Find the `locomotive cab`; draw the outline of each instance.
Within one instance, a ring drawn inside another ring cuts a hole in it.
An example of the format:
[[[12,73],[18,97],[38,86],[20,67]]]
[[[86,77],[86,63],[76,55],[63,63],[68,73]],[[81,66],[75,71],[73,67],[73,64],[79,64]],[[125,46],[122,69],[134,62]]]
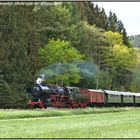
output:
[[[67,85],[67,88],[69,92],[69,93],[75,101],[82,102],[87,102],[88,100],[88,96],[84,94],[81,93],[79,88],[77,87],[68,87]]]
[[[74,87],[66,86],[67,90],[69,94],[80,94],[80,89],[78,87]]]

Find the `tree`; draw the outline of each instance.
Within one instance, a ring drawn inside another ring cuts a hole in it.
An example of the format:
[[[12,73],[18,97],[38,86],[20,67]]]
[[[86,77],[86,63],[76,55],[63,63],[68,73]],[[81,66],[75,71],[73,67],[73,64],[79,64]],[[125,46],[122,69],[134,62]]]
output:
[[[46,76],[47,77],[46,82],[60,85],[69,85],[73,83],[78,83],[81,78],[80,76],[80,72],[79,69],[75,64],[71,63],[58,63],[50,65],[48,67],[44,67],[41,71],[42,74],[43,72]]]
[[[96,76],[98,72],[99,68],[94,64],[93,65],[93,61],[89,60],[85,60],[85,61],[79,63],[78,61],[77,64],[78,69],[79,67],[80,73],[81,78],[79,82],[80,83],[74,84],[72,85],[80,87],[85,88],[96,88]]]
[[[50,41],[48,40],[53,38],[56,39],[58,38],[62,40],[66,40],[70,42],[74,45],[75,44],[79,41],[79,39],[77,35],[77,31],[80,27],[80,17],[78,13],[77,6],[75,3],[58,2],[56,5],[55,2],[51,5],[46,5],[48,4],[40,5],[39,8],[38,13],[40,16],[40,20],[39,18],[40,23],[40,27],[39,31],[41,36],[40,38],[41,42],[41,46],[43,46]],[[76,10],[76,14],[74,13]]]
[[[2,72],[0,72],[0,108],[9,108],[14,104],[11,102],[12,96],[11,92],[10,94],[10,89],[9,85],[5,82],[4,77],[2,74]]]
[[[81,12],[80,11],[81,15],[81,19],[85,21],[90,25],[95,25],[100,28],[105,29],[106,29],[107,25],[107,16],[105,12],[104,8],[99,8],[98,5],[94,5],[94,3],[92,2],[79,2],[78,5],[79,3],[79,8]]]
[[[55,39],[50,39],[48,44],[46,45],[44,46],[46,47],[39,48],[39,54],[41,61],[42,59],[42,64],[46,65],[50,65],[55,63],[58,62],[66,63],[78,60],[81,60],[83,56],[83,55],[80,54],[75,48],[71,47],[69,42],[67,41],[62,40],[62,42],[60,39],[54,40]]]
[[[112,30],[110,31],[116,32],[117,30],[117,24],[118,20],[116,14],[111,12],[112,11],[109,12],[108,23],[107,30]]]
[[[121,20],[118,20],[117,15],[114,13],[113,13],[110,11],[108,19],[107,30],[108,31],[119,32],[123,37],[123,45],[124,43],[127,47],[131,47],[131,45],[129,41],[129,37],[127,35],[126,29],[125,29],[123,24]]]
[[[105,69],[106,65],[105,67],[106,62],[105,64],[105,59],[106,55],[108,52],[109,47],[107,47],[107,43],[108,45],[106,38],[104,34],[104,30],[101,29],[94,26],[91,26],[85,22],[83,22],[83,25],[81,27],[81,39],[80,37],[81,42],[80,42],[78,47],[77,45],[77,49],[82,53],[85,54],[86,58],[86,59],[90,59],[91,60],[93,64],[98,65],[96,66],[100,69]],[[98,77],[96,83],[96,88],[98,88]]]
[[[17,94],[4,79],[4,76],[2,71],[0,71],[0,108],[4,109],[15,108],[27,108],[27,101],[29,100],[28,95],[23,92],[21,92]]]
[[[93,63],[97,65],[99,68],[103,68],[104,66],[104,60],[105,58],[103,57],[106,57],[106,54],[108,51],[107,43],[108,45],[106,38],[104,34],[104,30],[101,29],[94,26],[90,26],[90,25],[84,22],[82,27],[81,34],[81,41],[79,45],[78,49],[81,53],[85,54],[85,56],[89,59],[91,59]]]
[[[113,32],[115,33],[108,31],[110,32],[106,32],[105,34],[108,40],[108,42],[110,45],[110,51],[108,53],[106,61],[108,68],[109,73],[110,75],[108,81],[109,85],[108,83],[109,88],[113,89],[114,88],[118,88],[118,89],[122,86],[120,85],[124,86],[124,89],[128,91],[131,80],[131,73],[132,75],[131,69],[135,66],[136,62],[136,55],[134,49],[130,48],[129,48],[123,44],[123,36],[120,34],[116,32]]]
[[[122,45],[123,44],[122,35],[121,34],[117,32],[108,31],[103,34],[107,37],[106,38],[109,45],[110,46],[112,47],[116,44]]]
[[[17,91],[18,92],[22,90],[23,91],[25,87],[30,85],[34,78],[38,69],[39,69],[39,62],[37,58],[37,51],[39,44],[38,30],[39,26],[38,16],[35,10],[34,10],[36,7],[33,2],[31,5],[24,4],[26,3],[21,3],[21,5],[15,3],[11,3],[7,5],[0,5],[2,13],[0,24],[0,33],[1,31],[0,38],[1,42],[0,49],[1,52],[0,59],[4,61],[0,61],[0,65],[1,69],[4,73],[4,77],[6,81],[12,88],[14,87]]]
[[[130,36],[129,40],[133,48],[140,48],[140,35],[136,35],[134,36]]]
[[[61,84],[62,85],[64,84],[75,83],[73,82],[77,83],[80,79],[79,71],[74,62],[77,61],[81,61],[84,56],[79,53],[75,48],[71,47],[70,48],[70,43],[67,41],[62,41],[59,39],[56,40],[52,39],[50,39],[48,44],[44,47],[39,49],[39,53],[40,59],[42,63],[42,67],[47,66],[45,70],[46,70],[46,72],[43,70],[46,74],[48,78],[51,78],[50,82],[57,83]]]
[[[135,48],[137,59],[136,65],[132,70],[132,74],[131,87],[131,91],[136,92],[140,92],[140,85],[139,87],[140,79],[140,70],[139,72],[140,66],[140,52],[139,48]]]
[[[132,72],[132,78],[130,90],[134,92],[140,92],[140,85],[139,87],[140,79],[140,73],[139,69],[133,69]]]

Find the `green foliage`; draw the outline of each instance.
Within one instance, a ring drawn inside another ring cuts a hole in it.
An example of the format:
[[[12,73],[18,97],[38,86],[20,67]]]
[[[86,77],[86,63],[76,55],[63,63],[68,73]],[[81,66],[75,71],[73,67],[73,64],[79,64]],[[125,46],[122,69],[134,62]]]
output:
[[[34,78],[37,70],[38,70],[39,66],[39,62],[37,58],[37,51],[39,40],[38,36],[38,32],[37,32],[39,23],[37,22],[38,18],[38,16],[34,10],[35,5],[34,4],[30,5],[26,5],[26,4],[19,5],[15,3],[11,3],[13,4],[5,5],[0,5],[2,16],[1,20],[0,21],[0,29],[1,33],[0,38],[1,42],[0,49],[1,54],[0,57],[0,65],[1,69],[4,74],[4,77],[6,81],[11,87],[15,87],[19,91],[23,90],[26,86],[29,86],[31,82]]]
[[[112,11],[110,11],[108,19],[108,24],[107,29],[112,31],[115,32],[117,31],[117,24],[118,20],[116,14],[111,12]]]
[[[96,26],[91,26],[89,25],[85,22],[83,22],[83,24],[81,34],[81,41],[79,45],[79,51],[80,51],[86,55],[89,60],[90,57],[94,63],[98,65],[98,62],[101,60],[103,60],[104,54],[107,50],[107,48],[105,47],[107,44],[105,37],[103,34],[103,30],[99,28],[94,27]]]
[[[81,12],[79,13],[81,13],[81,17],[83,20],[88,22],[88,24],[92,25],[96,25],[98,27],[106,30],[107,31],[111,30],[111,31],[115,32],[119,32],[123,37],[123,44],[124,44],[129,47],[131,47],[131,45],[129,41],[129,39],[127,35],[127,33],[122,22],[123,21],[118,20],[117,16],[114,12],[113,14],[110,10],[109,16],[107,16],[103,7],[101,8],[97,6],[99,5],[96,5],[92,2],[79,2],[79,8]]]
[[[136,63],[135,64],[136,60],[135,53],[133,49],[131,48],[129,48],[124,45],[114,45],[113,50],[113,56],[115,56],[114,60],[115,59],[114,63],[113,61],[115,67],[115,65],[117,65],[121,67],[123,67],[127,69],[130,69],[134,67]]]
[[[0,108],[5,108],[3,109],[12,108],[27,108],[27,105],[28,97],[26,93],[18,93],[18,94],[15,92],[14,91],[4,79],[4,76],[2,75],[0,75]]]
[[[100,28],[106,29],[107,25],[107,16],[105,12],[104,8],[99,8],[97,4],[96,6],[93,2],[79,2],[78,5],[79,3],[79,8],[81,15],[81,17],[83,20],[88,22],[88,24],[93,25],[95,25]]]
[[[41,70],[42,71],[40,72],[45,74],[47,78],[46,82],[55,84],[57,83],[59,85],[69,85],[73,83],[78,83],[81,78],[80,76],[80,72],[78,68],[75,64],[67,63],[55,63],[57,64],[53,64],[50,66],[46,67]]]
[[[126,85],[129,85],[131,81],[131,74],[132,74],[131,70],[136,64],[136,54],[133,48],[129,48],[123,44],[123,36],[120,34],[116,32],[108,31],[109,32],[105,32],[105,34],[107,38],[110,48],[110,50],[107,55],[106,60],[106,61],[110,75],[109,78],[109,88],[114,88],[116,87],[117,89],[122,87],[123,85],[125,89],[125,90],[129,90],[129,87]]]
[[[40,59],[42,63],[44,66],[48,66],[53,65],[49,68],[46,67],[46,73],[44,69],[43,71],[47,77],[50,77],[51,74],[51,80],[47,79],[49,82],[58,83],[62,85],[65,84],[73,83],[73,82],[77,83],[80,79],[79,71],[75,64],[69,64],[72,62],[77,61],[81,61],[84,55],[81,55],[75,48],[71,47],[70,48],[70,43],[67,41],[62,41],[59,39],[56,40],[56,41],[53,39],[48,41],[50,42],[44,47],[39,49],[39,53]],[[60,82],[61,80],[61,84]]]
[[[108,89],[108,85],[109,83],[108,78],[110,75],[108,71],[106,71],[100,70],[98,73],[98,75],[96,75],[97,81],[98,79],[98,85],[99,83],[98,88],[101,89]]]
[[[10,88],[8,84],[4,81],[3,75],[0,75],[0,108],[9,108],[13,105],[10,104],[13,104],[12,101],[13,98],[11,93],[10,92]]]
[[[135,48],[135,50],[137,57],[137,62],[135,67],[133,68],[132,73],[131,89],[131,91],[136,92],[140,92],[140,85],[139,87],[140,79],[140,70],[139,72],[140,66],[140,49],[139,48]]]
[[[99,68],[94,64],[93,65],[92,61],[86,61],[79,63],[78,61],[77,66],[79,68],[81,79],[79,83],[75,84],[72,85],[75,86],[76,86],[84,88],[96,88],[96,76],[98,72]]]
[[[129,38],[131,45],[135,48],[140,48],[140,35],[136,35],[134,36],[130,36]]]
[[[133,78],[131,82],[131,91],[136,92],[140,92],[140,73],[139,69],[135,69],[131,72],[133,72],[132,78],[133,76]]]
[[[44,47],[39,49],[39,54],[40,58],[45,65],[48,65],[58,62],[66,63],[77,60],[81,60],[83,56],[74,48],[72,47],[70,47],[70,43],[67,41],[63,41],[65,40],[61,41],[62,40],[58,39],[55,41],[54,39],[50,39],[48,44]]]
[[[113,47],[115,44],[122,45],[123,43],[122,35],[121,34],[117,32],[108,31],[104,33],[105,37],[106,35],[107,41],[109,44],[109,45]]]
[[[119,32],[123,37],[123,44],[124,44],[129,47],[131,47],[131,45],[129,41],[129,36],[128,38],[127,33],[122,22],[123,21],[118,20],[117,15],[114,13],[113,13],[110,11],[107,22],[108,22],[107,27],[107,31],[111,30],[111,31],[115,32]]]
[[[62,40],[66,40],[72,42],[74,45],[77,41],[78,43],[77,31],[79,27],[80,22],[80,18],[78,16],[78,12],[77,14],[73,14],[73,12],[77,9],[75,9],[76,7],[74,3],[68,3],[66,4],[58,2],[58,4],[46,5],[46,4],[38,6],[40,7],[40,11],[39,9],[38,13],[40,16],[40,27],[39,31],[41,36],[40,35],[41,42],[41,46],[43,46],[50,41],[48,40],[53,38],[56,39],[58,38]]]

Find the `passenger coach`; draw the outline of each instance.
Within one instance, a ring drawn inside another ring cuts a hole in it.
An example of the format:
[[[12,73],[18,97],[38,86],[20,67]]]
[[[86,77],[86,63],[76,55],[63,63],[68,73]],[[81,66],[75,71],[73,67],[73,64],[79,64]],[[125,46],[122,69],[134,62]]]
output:
[[[100,90],[86,89],[82,89],[79,91],[83,94],[89,95],[88,96],[88,105],[93,106],[91,107],[96,106],[140,106],[140,93],[123,92],[121,91],[104,90]]]

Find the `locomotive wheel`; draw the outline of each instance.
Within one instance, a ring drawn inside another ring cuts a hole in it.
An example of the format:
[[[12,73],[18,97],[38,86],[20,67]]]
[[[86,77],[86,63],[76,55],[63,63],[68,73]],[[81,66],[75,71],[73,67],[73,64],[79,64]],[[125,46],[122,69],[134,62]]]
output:
[[[75,102],[72,103],[72,108],[78,108],[79,106],[79,104]]]
[[[81,108],[85,108],[86,107],[86,103],[79,103],[79,105]]]
[[[72,103],[70,102],[71,103],[67,103],[67,107],[71,109],[74,108]]]
[[[72,106],[69,104],[66,106],[71,109],[72,109]]]
[[[44,108],[47,109],[47,107],[48,106],[44,105]]]

